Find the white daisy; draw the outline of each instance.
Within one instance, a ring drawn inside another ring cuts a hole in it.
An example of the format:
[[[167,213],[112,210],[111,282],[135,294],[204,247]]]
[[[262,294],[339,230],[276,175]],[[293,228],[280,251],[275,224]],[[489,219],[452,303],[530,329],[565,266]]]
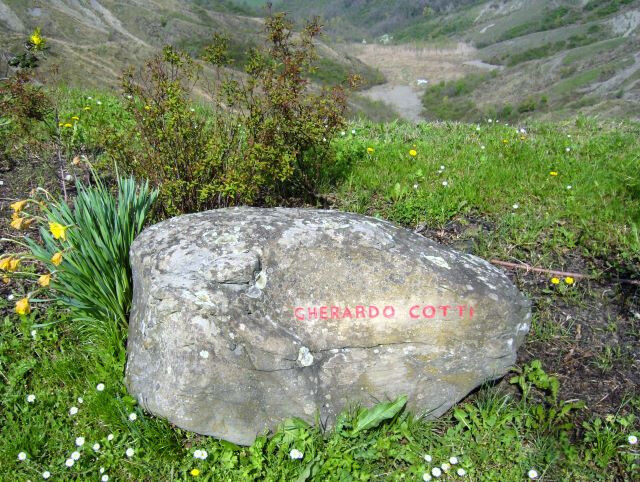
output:
[[[446,187],[447,185],[448,187],[448,183],[447,181],[443,181],[442,184],[442,185]]]
[[[486,149],[485,145],[481,145],[481,150],[485,150]]]
[[[49,479],[51,475],[52,474],[48,471],[44,471],[42,474],[42,478],[45,479]]]
[[[34,394],[29,394],[27,397],[27,402],[30,403],[34,403],[36,398]]]
[[[445,166],[443,165],[441,165],[440,168],[441,171],[444,171],[445,170]]]
[[[455,465],[459,462],[458,461],[457,457],[453,456],[449,459],[450,464]]]
[[[430,463],[432,460],[432,459],[431,455],[427,455],[429,454],[425,455],[423,456],[425,457],[423,457],[425,461]]]
[[[95,102],[98,104],[96,105],[102,105],[102,102],[100,101]]]
[[[105,474],[105,475],[102,476],[101,479],[102,482],[107,482],[109,480],[109,476]]]
[[[447,473],[451,466],[449,463],[442,463],[441,466],[442,471]]]
[[[638,443],[638,439],[637,436],[633,435],[629,435],[627,441],[628,439],[628,443],[632,445],[636,445]]]
[[[205,460],[208,456],[208,454],[206,450],[201,450],[200,460],[201,458],[201,460]]]
[[[201,458],[201,450],[197,449],[199,450],[195,450],[193,454],[193,457],[199,459]]]
[[[466,470],[463,468],[458,468],[457,470],[457,474],[462,477],[466,475]]]
[[[418,189],[419,185],[418,187],[418,184],[414,184],[413,187],[414,189]]]
[[[528,474],[529,479],[533,480],[537,479],[539,475],[537,471],[535,469],[531,469],[530,471],[529,469],[527,476]]]
[[[72,407],[71,407],[68,414],[72,416],[77,414],[78,412],[78,408],[74,406]]]
[[[127,457],[131,458],[134,454],[134,449],[128,447],[125,453]]]
[[[573,189],[572,188],[572,186],[571,185],[567,185],[566,189],[569,190]]]
[[[345,131],[341,131],[341,136],[345,136],[346,134],[346,132]]]
[[[77,400],[78,403],[81,404],[82,404],[84,400],[83,399],[82,397],[78,397]]]
[[[81,455],[78,451],[74,451],[71,455],[71,459],[76,460],[78,460],[79,459]]]
[[[570,152],[571,150],[570,146],[569,148],[568,146],[565,150],[567,151],[565,152]]]
[[[107,438],[108,441],[112,441],[114,439],[114,435],[112,433],[108,435]]]
[[[434,477],[439,478],[442,474],[442,472],[440,468],[436,467],[434,467],[431,472]]]
[[[518,203],[514,203],[512,207],[514,210],[519,208],[519,204]]]
[[[137,415],[134,413],[130,413],[128,417],[131,422],[132,420],[132,422],[136,420],[137,419]]]
[[[356,134],[356,130],[354,129],[350,132],[355,135]]]
[[[98,451],[99,451],[101,447],[99,443],[95,443],[92,447],[93,450],[97,452]]]
[[[104,467],[100,467],[99,472],[101,474],[103,474],[105,471]]]
[[[428,473],[424,473],[422,479],[424,480],[422,481],[428,482],[432,480],[432,476]]]
[[[31,332],[30,333],[33,339],[37,339],[36,338],[37,333],[36,330],[31,330]]]
[[[291,459],[298,460],[303,458],[304,456],[304,454],[298,450],[296,449],[292,449],[289,454]]]
[[[70,458],[68,459],[66,459],[65,464],[67,467],[72,467],[74,465],[75,461],[74,459]]]
[[[106,386],[102,383],[98,383],[100,384],[96,385],[96,390],[100,392],[104,391],[105,387]]]
[[[85,441],[85,438],[83,437],[77,437],[75,440],[75,442],[76,446],[80,447],[84,445]]]
[[[18,455],[18,460],[22,461],[26,460],[27,456],[28,455],[24,452],[20,452]]]

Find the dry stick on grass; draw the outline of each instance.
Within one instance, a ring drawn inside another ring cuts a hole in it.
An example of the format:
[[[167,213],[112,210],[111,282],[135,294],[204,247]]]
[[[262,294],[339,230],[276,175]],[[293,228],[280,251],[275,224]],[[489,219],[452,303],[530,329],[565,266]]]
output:
[[[566,277],[572,277],[578,279],[596,279],[596,277],[577,273],[559,271],[540,268],[533,267],[523,263],[519,264],[492,259],[490,263],[510,268],[549,274]],[[630,284],[640,286],[640,280],[635,280],[618,278],[614,278],[613,281],[623,284]]]

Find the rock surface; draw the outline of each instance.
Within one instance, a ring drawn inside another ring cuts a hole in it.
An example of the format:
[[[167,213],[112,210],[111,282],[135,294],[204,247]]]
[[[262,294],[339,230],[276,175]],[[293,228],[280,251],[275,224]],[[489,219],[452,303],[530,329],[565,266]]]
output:
[[[484,381],[504,375],[516,358],[516,352],[530,326],[530,305],[502,272],[480,258],[457,252],[390,223],[365,216],[334,211],[291,209],[229,208],[173,218],[144,230],[130,249],[134,284],[134,297],[129,329],[126,379],[129,390],[147,410],[183,428],[242,444],[251,444],[256,435],[293,415],[313,422],[316,414],[330,425],[338,412],[352,404],[372,405],[405,394],[409,397],[408,408],[436,418]]]

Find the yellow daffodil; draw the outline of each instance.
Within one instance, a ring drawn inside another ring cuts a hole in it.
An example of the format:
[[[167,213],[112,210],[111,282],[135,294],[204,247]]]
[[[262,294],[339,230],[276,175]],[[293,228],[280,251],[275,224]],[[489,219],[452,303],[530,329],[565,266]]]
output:
[[[555,277],[554,276],[551,280],[552,285],[553,284],[557,284],[556,285],[560,283],[560,282],[559,278]]]
[[[555,171],[551,171],[550,174],[552,176],[557,176],[558,174],[559,173]]]
[[[12,258],[10,257],[5,257],[1,259],[0,260],[0,270],[6,271],[9,269]]]
[[[15,217],[10,224],[13,228],[17,230],[21,230],[24,226],[25,222],[27,219],[23,217]]]
[[[196,477],[200,475],[200,470],[196,468],[195,468],[191,470],[190,473],[192,476]]]
[[[50,274],[45,274],[41,275],[38,279],[38,284],[43,287],[48,287],[50,284],[51,278],[51,274],[49,273]]]
[[[49,225],[50,230],[55,239],[59,239],[66,240],[66,231],[69,227],[64,226],[59,223],[55,222],[50,222]]]
[[[70,128],[74,126],[70,123],[65,123],[64,126],[66,128]]]
[[[371,154],[374,152],[374,148],[370,147],[368,147],[367,150],[368,153]]]
[[[17,213],[21,211],[26,204],[27,202],[27,200],[23,200],[12,203],[10,206],[12,210],[13,208],[14,213]]]
[[[8,271],[14,272],[18,269],[21,263],[21,260],[17,258],[13,258],[10,260],[9,267]]]
[[[409,152],[409,154],[413,157],[417,156],[417,151],[415,149],[411,149]]]
[[[57,252],[52,256],[51,261],[55,266],[59,266],[62,262],[63,258],[62,252]]]
[[[15,309],[16,313],[22,315],[26,315],[30,313],[31,309],[28,298],[25,297],[17,301],[15,305]]]
[[[77,116],[72,116],[71,119],[77,121],[78,121],[81,119]]]
[[[58,125],[59,127],[63,127],[64,125],[61,121]]]
[[[567,278],[566,276],[564,280],[566,284],[570,285],[574,284],[575,281],[573,277],[568,276]]]

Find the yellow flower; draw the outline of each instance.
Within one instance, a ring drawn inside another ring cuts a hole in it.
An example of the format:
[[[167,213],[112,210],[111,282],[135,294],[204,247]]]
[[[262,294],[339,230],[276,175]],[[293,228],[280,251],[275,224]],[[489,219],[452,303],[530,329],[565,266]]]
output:
[[[559,284],[560,282],[560,281],[557,277],[553,277],[551,280],[551,283],[554,284]]]
[[[74,126],[70,123],[65,123],[64,126],[66,128],[70,128]]]
[[[77,116],[72,116],[71,119],[77,121],[78,121],[81,119]]]
[[[506,144],[508,143],[508,140],[507,139],[503,139],[503,143]]]
[[[567,278],[566,276],[564,280],[566,284],[570,285],[574,284],[574,280],[575,281],[573,277],[568,276]]]
[[[63,259],[62,253],[61,252],[57,252],[52,256],[51,261],[55,266],[59,266],[61,263]]]
[[[58,125],[59,127],[63,127],[64,125],[61,121]]]
[[[81,160],[82,159],[78,156],[75,156],[72,161],[72,165],[77,166],[80,164]]]
[[[39,48],[43,47],[45,43],[45,41],[41,35],[41,30],[38,26],[30,36],[30,40],[34,47]]]
[[[88,111],[92,108],[89,106],[85,106],[83,109],[83,110]]]
[[[41,275],[38,279],[38,284],[43,287],[48,287],[50,283],[51,279],[51,274],[49,273],[50,274],[45,274]]]
[[[11,209],[13,209],[14,213],[17,213],[21,211],[26,204],[27,202],[27,200],[20,200],[22,201],[18,201],[10,205]]]
[[[9,269],[12,258],[10,257],[5,257],[1,259],[0,260],[0,270],[1,270],[5,271]]]
[[[417,156],[417,151],[415,149],[411,149],[409,152],[409,154],[413,157]]]
[[[26,220],[26,218],[20,217],[16,217],[10,224],[14,229],[19,230],[23,228],[24,227],[24,223]]]
[[[557,176],[558,174],[559,173],[555,171],[551,171],[550,174],[552,176]]]
[[[50,222],[49,225],[50,230],[55,239],[59,239],[66,240],[66,230],[69,228],[56,222]]]
[[[15,310],[17,314],[24,315],[30,314],[31,310],[28,298],[25,297],[16,302],[15,306]]]
[[[18,269],[21,263],[21,260],[17,258],[13,258],[10,260],[9,267],[8,271],[14,272]]]
[[[2,277],[4,278],[2,279],[4,283],[8,285],[8,283],[9,285],[11,280],[8,276],[4,276],[6,277]]]
[[[195,468],[191,470],[190,473],[192,476],[196,477],[200,475],[200,470],[196,468]]]
[[[367,150],[368,153],[370,154],[374,152],[374,148],[370,147],[368,147]]]
[[[525,136],[521,136],[520,139],[524,141],[525,139],[526,141],[526,137]]]
[[[148,105],[145,105],[144,109],[146,110],[150,110],[152,108]]]

